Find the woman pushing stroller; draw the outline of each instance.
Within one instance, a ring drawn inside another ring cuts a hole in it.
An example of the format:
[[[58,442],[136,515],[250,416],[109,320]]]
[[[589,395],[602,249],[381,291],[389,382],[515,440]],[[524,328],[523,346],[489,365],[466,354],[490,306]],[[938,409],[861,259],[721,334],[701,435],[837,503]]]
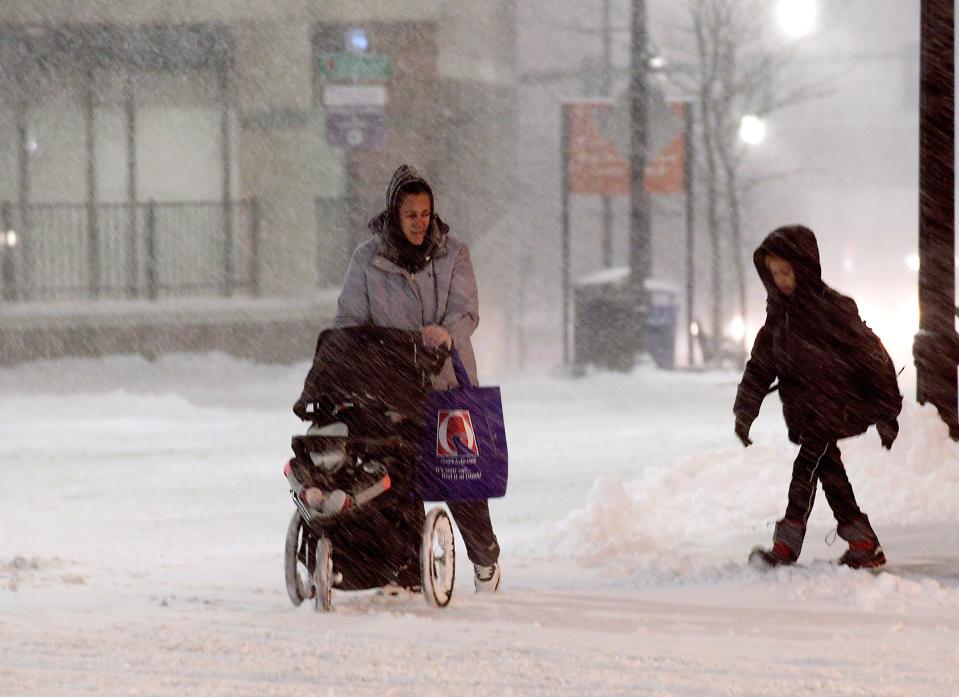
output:
[[[421,332],[424,345],[434,348],[455,346],[472,380],[476,384],[476,364],[470,338],[479,322],[477,287],[467,245],[449,232],[449,228],[436,214],[432,189],[413,167],[403,164],[395,171],[387,189],[385,209],[369,222],[372,238],[357,248],[352,256],[338,301],[335,329],[370,325]],[[476,592],[496,592],[500,583],[499,548],[492,526],[487,501],[448,501],[449,509],[461,531],[474,571]],[[434,383],[435,389],[446,389],[457,385],[451,363],[448,359]]]

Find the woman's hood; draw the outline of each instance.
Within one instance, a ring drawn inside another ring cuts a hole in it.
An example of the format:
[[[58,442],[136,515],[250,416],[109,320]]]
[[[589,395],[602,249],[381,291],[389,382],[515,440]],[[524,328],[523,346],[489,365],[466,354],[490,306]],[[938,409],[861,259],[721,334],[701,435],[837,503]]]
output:
[[[432,256],[440,256],[445,252],[446,240],[449,228],[437,215],[431,186],[412,165],[402,164],[394,171],[386,191],[385,202],[386,207],[369,221],[368,227],[371,233],[379,238],[381,253],[395,262],[399,253],[397,247],[402,245],[402,233],[399,228],[399,219],[398,212],[401,190],[410,183],[420,183],[427,189],[430,200],[432,218],[427,238],[423,245],[425,250],[432,250]]]
[[[420,184],[426,188],[430,199],[431,212],[435,212],[435,203],[431,186],[418,172],[413,166],[404,163],[395,170],[388,185],[385,199],[386,211],[394,214],[398,214],[400,192],[403,187],[414,183]]]

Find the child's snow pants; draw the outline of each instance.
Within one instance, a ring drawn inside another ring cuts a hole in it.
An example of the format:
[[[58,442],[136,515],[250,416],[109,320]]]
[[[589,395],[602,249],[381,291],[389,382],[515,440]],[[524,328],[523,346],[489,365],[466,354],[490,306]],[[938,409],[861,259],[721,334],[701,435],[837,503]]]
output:
[[[878,540],[866,516],[861,512],[841,459],[841,454],[835,440],[804,439],[794,465],[788,495],[788,503],[784,517],[777,523],[774,535],[774,543],[780,543],[790,550],[794,561],[799,556],[806,530],[806,525],[815,501],[817,482],[821,482],[824,493],[837,522],[837,535],[852,545],[878,545]]]

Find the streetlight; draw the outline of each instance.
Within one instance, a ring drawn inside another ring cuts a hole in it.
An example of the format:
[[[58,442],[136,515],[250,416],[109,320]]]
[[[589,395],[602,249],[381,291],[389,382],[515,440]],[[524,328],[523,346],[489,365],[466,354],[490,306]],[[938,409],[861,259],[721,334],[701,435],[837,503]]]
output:
[[[744,318],[740,316],[737,316],[732,319],[727,327],[726,334],[737,343],[741,343],[744,338],[746,333],[746,327]]]
[[[369,39],[366,29],[361,27],[352,27],[346,31],[347,50],[353,53],[365,53],[369,48]]]
[[[11,211],[9,204],[4,204],[0,215],[6,221],[3,226],[7,229],[0,228],[0,244],[5,247],[0,264],[0,280],[2,280],[2,291],[0,291],[0,298],[5,301],[13,301],[17,300],[16,277],[16,272],[14,264],[14,250],[19,240],[16,232],[10,225],[9,220]]]
[[[766,126],[762,119],[754,115],[746,115],[741,118],[739,130],[739,135],[742,140],[750,145],[758,145],[764,139],[766,132]]]
[[[776,9],[776,17],[782,31],[790,38],[797,39],[811,32],[815,25],[817,17],[817,6],[815,0],[779,0]]]

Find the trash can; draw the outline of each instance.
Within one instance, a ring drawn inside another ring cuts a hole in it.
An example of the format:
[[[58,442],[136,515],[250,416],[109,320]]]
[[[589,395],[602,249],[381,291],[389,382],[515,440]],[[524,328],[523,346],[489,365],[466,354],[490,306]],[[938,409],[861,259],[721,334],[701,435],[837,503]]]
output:
[[[675,366],[675,345],[678,308],[678,289],[663,282],[648,280],[646,286],[648,297],[648,307],[644,327],[642,349],[651,356],[658,368],[672,370]]]
[[[648,307],[637,306],[629,296],[629,268],[621,267],[602,271],[579,280],[574,287],[573,362],[578,369],[590,365],[625,372],[633,367],[637,353],[648,353],[658,367],[668,369],[674,368],[676,305],[678,293],[674,287],[658,281],[647,281]]]

